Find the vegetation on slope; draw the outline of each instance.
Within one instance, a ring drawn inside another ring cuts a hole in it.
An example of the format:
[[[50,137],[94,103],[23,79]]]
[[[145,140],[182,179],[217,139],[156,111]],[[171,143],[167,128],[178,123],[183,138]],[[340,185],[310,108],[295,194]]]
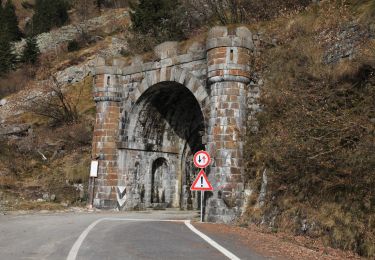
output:
[[[63,25],[67,22],[69,18],[68,13],[69,6],[69,2],[65,0],[36,0],[34,7],[33,5],[34,14],[32,18],[31,22],[27,27],[28,32],[32,35],[36,35],[41,33],[50,31],[53,27],[59,27]]]
[[[190,34],[207,25],[239,23],[249,24],[251,29],[264,35],[273,44],[263,44],[260,55],[252,61],[255,70],[254,77],[263,81],[260,101],[263,111],[256,116],[259,123],[259,132],[248,133],[246,155],[247,162],[246,179],[254,192],[242,221],[268,224],[273,231],[281,230],[323,239],[326,245],[354,251],[366,256],[375,255],[375,146],[374,130],[375,118],[375,1],[336,0],[316,1],[315,5],[308,1],[216,1],[196,0],[180,2],[180,8],[189,13]],[[133,22],[145,22],[144,27],[136,24],[133,29],[148,39],[152,28],[147,19],[138,19],[149,9],[140,4],[133,15]],[[268,184],[264,207],[259,207],[258,198],[261,188],[264,171],[268,176]],[[163,27],[164,31],[175,28]],[[180,40],[189,36],[182,34]],[[158,43],[158,39],[149,42]]]
[[[64,71],[72,66],[77,66],[78,70],[84,69],[84,64],[94,57],[99,50],[113,50],[109,47],[112,38],[107,35],[105,28],[85,34],[85,39],[77,38],[78,49],[70,50],[64,45],[60,46],[52,51],[40,54],[35,37],[26,38],[26,45],[18,60],[13,60],[11,71],[0,75],[0,100],[14,108],[14,116],[8,118],[7,114],[13,112],[5,108],[5,121],[0,114],[0,211],[17,210],[64,209],[71,205],[84,206],[87,201],[88,174],[90,165],[92,133],[95,116],[95,104],[92,99],[92,79],[89,75],[80,83],[66,85],[56,81],[56,73]],[[102,3],[100,12],[90,8],[89,18],[103,12],[102,20],[106,21],[108,12],[114,13],[114,10],[102,9],[125,1],[115,0]],[[79,6],[72,2],[74,9],[69,11],[69,21],[85,22],[74,17],[78,11]],[[14,0],[17,14],[26,8],[21,6],[20,1]],[[35,2],[30,0],[27,5],[27,10],[33,10]],[[39,93],[40,98],[31,101],[34,92]],[[17,129],[20,125],[23,130],[12,132],[12,128]],[[29,100],[20,108],[20,101]],[[18,116],[19,108],[26,112]],[[128,23],[125,18],[118,23]],[[93,37],[97,40],[87,41]],[[90,0],[86,2],[95,5]],[[11,42],[6,38],[7,43]]]
[[[273,230],[285,230],[317,237],[323,237],[326,244],[340,248],[353,250],[365,256],[375,256],[375,116],[375,48],[374,31],[374,1],[325,1],[319,6],[312,6],[299,15],[280,18],[270,23],[262,23],[255,26],[278,39],[277,47],[266,49],[255,63],[264,80],[261,99],[263,110],[258,116],[260,125],[258,133],[249,133],[248,138],[247,158],[248,162],[247,177],[255,191],[261,192],[263,171],[268,174],[268,190],[264,208],[259,208],[255,193],[250,203],[245,219],[270,225]],[[354,46],[354,54],[346,57],[345,53],[335,62],[326,58],[334,46],[345,49],[347,45]],[[348,35],[347,39],[342,39],[342,35]]]
[[[58,209],[73,205],[83,206],[86,202],[87,196],[88,175],[91,153],[91,145],[94,115],[94,104],[91,98],[91,90],[92,82],[91,78],[87,78],[84,82],[71,86],[65,94],[69,96],[80,97],[77,107],[79,114],[79,121],[67,124],[63,122],[57,124],[52,118],[37,116],[33,113],[26,113],[12,119],[18,124],[23,123],[32,125],[32,132],[22,133],[9,139],[1,139],[0,160],[1,171],[0,176],[0,209],[4,210],[31,209]],[[45,198],[45,193],[50,196]]]
[[[264,44],[261,55],[252,61],[257,74],[253,74],[264,81],[260,102],[263,110],[257,117],[260,124],[259,131],[250,133],[247,137],[246,158],[248,162],[246,173],[247,181],[254,191],[243,221],[267,224],[274,231],[283,230],[297,234],[323,238],[326,244],[340,248],[353,250],[365,256],[373,257],[375,253],[375,152],[374,128],[375,80],[375,2],[371,0],[326,0],[310,5],[311,1],[289,0],[262,1],[248,0],[241,1],[231,0],[220,1],[188,0],[171,2],[166,0],[154,2],[163,10],[156,11],[144,1],[139,1],[144,4],[135,6],[133,16],[133,38],[129,38],[130,52],[142,52],[165,40],[181,40],[205,30],[209,26],[217,24],[246,23],[253,30],[273,39],[272,44]],[[43,192],[54,193],[58,202],[81,200],[77,194],[70,198],[65,197],[74,193],[66,182],[86,184],[87,170],[89,162],[93,104],[85,104],[86,108],[80,108],[81,118],[77,123],[50,127],[48,120],[37,119],[33,124],[38,125],[32,138],[9,142],[0,149],[0,162],[8,172],[0,174],[0,184],[3,196],[38,199]],[[265,206],[259,207],[257,200],[262,184],[262,174],[266,170],[268,182]],[[40,66],[52,63],[46,55],[41,61]],[[88,91],[83,100],[89,100],[91,95]],[[29,193],[37,185],[35,196]],[[43,160],[37,149],[49,160]],[[59,186],[59,191],[51,188]],[[80,6],[82,12],[87,8]],[[38,147],[31,150],[26,147]],[[30,207],[36,207],[34,201]]]

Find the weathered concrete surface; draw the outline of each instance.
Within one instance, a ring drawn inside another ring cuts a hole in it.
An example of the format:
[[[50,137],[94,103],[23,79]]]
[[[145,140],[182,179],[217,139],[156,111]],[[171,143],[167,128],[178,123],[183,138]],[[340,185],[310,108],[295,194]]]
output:
[[[212,155],[213,163],[207,170],[208,176],[213,184],[215,192],[206,194],[205,200],[207,220],[230,222],[240,215],[244,198],[243,170],[244,166],[243,157],[244,137],[246,133],[246,126],[249,119],[247,114],[249,102],[255,107],[259,93],[259,84],[252,82],[250,61],[258,41],[257,37],[244,27],[233,28],[215,27],[209,32],[205,46],[197,43],[187,50],[181,53],[176,42],[167,42],[155,47],[156,61],[144,63],[140,57],[136,57],[129,63],[117,58],[110,61],[106,59],[98,59],[94,71],[94,99],[97,105],[97,112],[93,143],[93,158],[100,158],[99,173],[94,194],[94,206],[101,208],[133,209],[152,207],[156,208],[177,207],[188,209],[199,207],[199,194],[192,193],[189,188],[198,171],[192,165],[192,155],[199,150],[205,149]],[[256,122],[252,122],[251,128],[257,128]],[[249,117],[254,121],[254,112]]]

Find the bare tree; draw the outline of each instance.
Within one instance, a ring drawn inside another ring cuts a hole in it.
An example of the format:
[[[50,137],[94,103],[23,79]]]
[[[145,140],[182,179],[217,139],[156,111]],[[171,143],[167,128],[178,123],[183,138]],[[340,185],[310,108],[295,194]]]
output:
[[[38,115],[46,117],[52,120],[54,124],[64,124],[76,123],[79,119],[79,115],[77,107],[81,97],[83,87],[80,88],[78,95],[69,95],[68,92],[55,76],[51,76],[51,77],[46,83],[48,84],[42,95],[36,97],[27,105],[27,109],[31,112]]]

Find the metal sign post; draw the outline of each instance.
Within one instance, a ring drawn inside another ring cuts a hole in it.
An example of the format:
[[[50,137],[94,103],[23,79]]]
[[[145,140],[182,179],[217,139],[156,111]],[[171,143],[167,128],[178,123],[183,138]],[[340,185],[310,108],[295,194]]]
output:
[[[210,164],[211,160],[210,156],[207,152],[203,151],[198,151],[194,156],[194,164],[196,167],[201,169],[198,175],[193,183],[191,187],[191,191],[201,191],[201,222],[203,222],[203,211],[204,191],[210,191],[214,190],[208,179],[203,169],[204,168],[205,168]]]
[[[203,205],[204,195],[204,191],[201,191],[201,222],[203,222]]]
[[[89,208],[92,209],[93,207],[94,194],[95,178],[97,178],[98,174],[98,167],[99,163],[97,160],[93,160],[91,163],[90,174],[90,186],[89,203]]]

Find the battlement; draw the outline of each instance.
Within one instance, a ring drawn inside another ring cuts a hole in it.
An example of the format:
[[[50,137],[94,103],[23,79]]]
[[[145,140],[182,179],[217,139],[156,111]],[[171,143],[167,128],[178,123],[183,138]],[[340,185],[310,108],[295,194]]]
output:
[[[239,214],[243,197],[243,136],[246,130],[247,108],[247,100],[252,69],[250,62],[257,45],[257,35],[253,35],[246,27],[214,27],[208,33],[204,42],[193,42],[187,45],[176,42],[166,42],[156,46],[152,52],[146,55],[123,58],[115,57],[111,59],[98,58],[96,62],[93,92],[97,107],[97,113],[93,144],[93,156],[100,158],[99,167],[98,186],[93,194],[95,207],[129,209],[147,207],[169,207],[192,208],[198,207],[199,196],[188,189],[196,171],[192,165],[192,155],[199,150],[207,150],[213,158],[213,163],[207,170],[215,191],[206,197],[208,219],[222,221],[233,219]]]

